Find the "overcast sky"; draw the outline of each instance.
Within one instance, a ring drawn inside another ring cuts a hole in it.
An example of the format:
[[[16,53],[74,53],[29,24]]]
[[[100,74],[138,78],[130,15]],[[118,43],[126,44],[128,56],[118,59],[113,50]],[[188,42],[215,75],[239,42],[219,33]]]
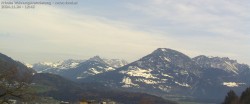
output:
[[[72,58],[75,59],[87,59],[93,56],[98,55],[105,58],[121,58],[130,61],[134,61],[152,52],[157,48],[162,47],[169,48],[180,51],[192,57],[200,55],[227,57],[238,60],[241,63],[245,63],[250,64],[250,0],[78,0],[79,5],[73,6],[39,6],[35,9],[28,10],[22,9],[12,10],[0,9],[0,52],[5,54],[17,60],[27,63],[32,63],[46,61],[55,61]]]

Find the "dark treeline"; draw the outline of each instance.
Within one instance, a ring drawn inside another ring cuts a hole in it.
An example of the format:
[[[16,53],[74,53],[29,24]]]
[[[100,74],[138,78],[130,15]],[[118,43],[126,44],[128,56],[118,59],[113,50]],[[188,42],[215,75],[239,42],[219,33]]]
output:
[[[248,88],[243,92],[242,93],[240,97],[236,95],[237,94],[233,91],[232,90],[228,92],[226,97],[225,98],[224,102],[221,104],[250,104],[250,87]]]

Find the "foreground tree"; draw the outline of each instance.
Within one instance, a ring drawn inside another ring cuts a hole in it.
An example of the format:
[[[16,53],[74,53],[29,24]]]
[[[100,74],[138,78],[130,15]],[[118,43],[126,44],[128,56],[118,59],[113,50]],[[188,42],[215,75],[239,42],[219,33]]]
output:
[[[226,97],[225,98],[224,102],[221,104],[250,104],[250,87],[248,88],[243,92],[242,93],[239,99],[238,97],[235,93],[234,91],[229,91]]]
[[[225,98],[224,102],[221,104],[239,104],[239,99],[237,95],[236,95],[234,91],[233,92],[232,90],[228,92],[226,97]]]
[[[240,100],[240,104],[250,104],[250,87],[246,89],[242,94]]]
[[[10,99],[16,100],[24,102],[26,102],[34,98],[32,97],[30,90],[29,92],[29,87],[30,79],[31,75],[29,74],[22,75],[18,74],[18,71],[16,67],[14,65],[6,70],[0,70],[0,104],[6,103],[10,103]]]

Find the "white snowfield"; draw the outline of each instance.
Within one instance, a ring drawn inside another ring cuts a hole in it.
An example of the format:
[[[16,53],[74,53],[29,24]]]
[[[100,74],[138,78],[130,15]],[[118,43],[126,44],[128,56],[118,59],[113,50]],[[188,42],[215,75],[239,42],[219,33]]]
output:
[[[133,83],[131,79],[128,77],[124,77],[121,83],[125,84],[121,87],[129,87],[140,86],[138,85]]]
[[[135,76],[139,77],[148,78],[157,79],[157,77],[153,76],[151,73],[152,70],[150,69],[142,69],[135,66],[130,66],[128,69],[128,71],[120,71],[120,73],[129,75],[130,76]]]
[[[223,82],[223,85],[229,87],[239,87],[240,85],[244,85],[246,83],[242,83],[230,82]]]

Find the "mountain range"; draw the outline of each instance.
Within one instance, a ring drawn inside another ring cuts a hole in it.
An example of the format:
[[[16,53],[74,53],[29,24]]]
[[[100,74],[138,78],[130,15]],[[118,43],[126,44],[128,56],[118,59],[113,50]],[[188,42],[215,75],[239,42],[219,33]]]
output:
[[[77,83],[65,78],[58,75],[47,73],[38,73],[34,70],[31,68],[26,67],[25,65],[20,62],[16,61],[9,57],[5,55],[0,53],[0,72],[1,78],[5,76],[1,74],[8,72],[12,70],[17,70],[17,71],[14,76],[18,76],[12,78],[18,78],[15,80],[17,80],[22,77],[26,77],[26,75],[29,75],[26,84],[30,86],[32,88],[26,90],[30,90],[34,93],[36,93],[35,97],[51,97],[57,100],[62,101],[72,102],[73,103],[78,102],[83,99],[100,101],[105,100],[110,100],[123,104],[138,104],[142,102],[149,101],[153,104],[155,103],[160,104],[177,104],[177,103],[167,100],[161,98],[156,96],[143,93],[128,92],[103,86],[102,84],[96,83]],[[0,89],[0,94],[3,95],[2,94],[5,89]],[[0,100],[3,100],[1,95]],[[63,71],[66,68],[62,68]],[[63,66],[61,63],[60,67]],[[51,103],[49,102],[44,102],[47,103]],[[72,61],[67,61],[70,62]],[[16,79],[11,79],[14,80]]]
[[[210,57],[202,55],[192,58],[185,54],[175,50],[166,48],[159,48],[151,53],[133,62],[129,63],[124,60],[116,59],[104,59],[97,56],[84,60],[76,60],[72,59],[56,62],[44,62],[28,65],[39,73],[49,73],[58,75],[71,80],[77,83],[98,83],[112,89],[117,89],[125,91],[145,93],[156,95],[168,99],[177,97],[183,100],[191,99],[211,102],[212,103],[221,101],[229,90],[233,90],[239,92],[250,86],[250,79],[248,79],[250,73],[250,69],[248,65],[239,63],[238,62],[227,57]]]
[[[241,91],[247,87],[250,83],[249,79],[246,78],[249,76],[250,69],[248,65],[239,63],[235,60],[232,60],[226,57],[208,57],[203,55],[192,58],[178,51],[166,48],[160,48],[145,56],[138,60],[121,67],[108,71],[83,78],[76,80],[82,82],[97,82],[113,88],[118,88],[128,90],[130,91],[143,92],[154,94],[161,96],[165,96],[171,94],[176,95],[180,95],[193,98],[204,99],[210,98],[211,99],[219,100],[223,99],[224,95],[228,90],[232,89],[236,91]]]
[[[116,59],[103,59],[98,56],[95,56],[87,60],[76,60],[72,59],[56,62],[46,62],[36,63],[32,65],[28,65],[31,66],[29,67],[34,69],[39,73],[51,73],[60,75],[70,79],[75,80],[85,78],[89,76],[91,76],[102,73],[114,70],[119,67],[121,67],[127,64],[128,64],[128,62],[124,60]]]

